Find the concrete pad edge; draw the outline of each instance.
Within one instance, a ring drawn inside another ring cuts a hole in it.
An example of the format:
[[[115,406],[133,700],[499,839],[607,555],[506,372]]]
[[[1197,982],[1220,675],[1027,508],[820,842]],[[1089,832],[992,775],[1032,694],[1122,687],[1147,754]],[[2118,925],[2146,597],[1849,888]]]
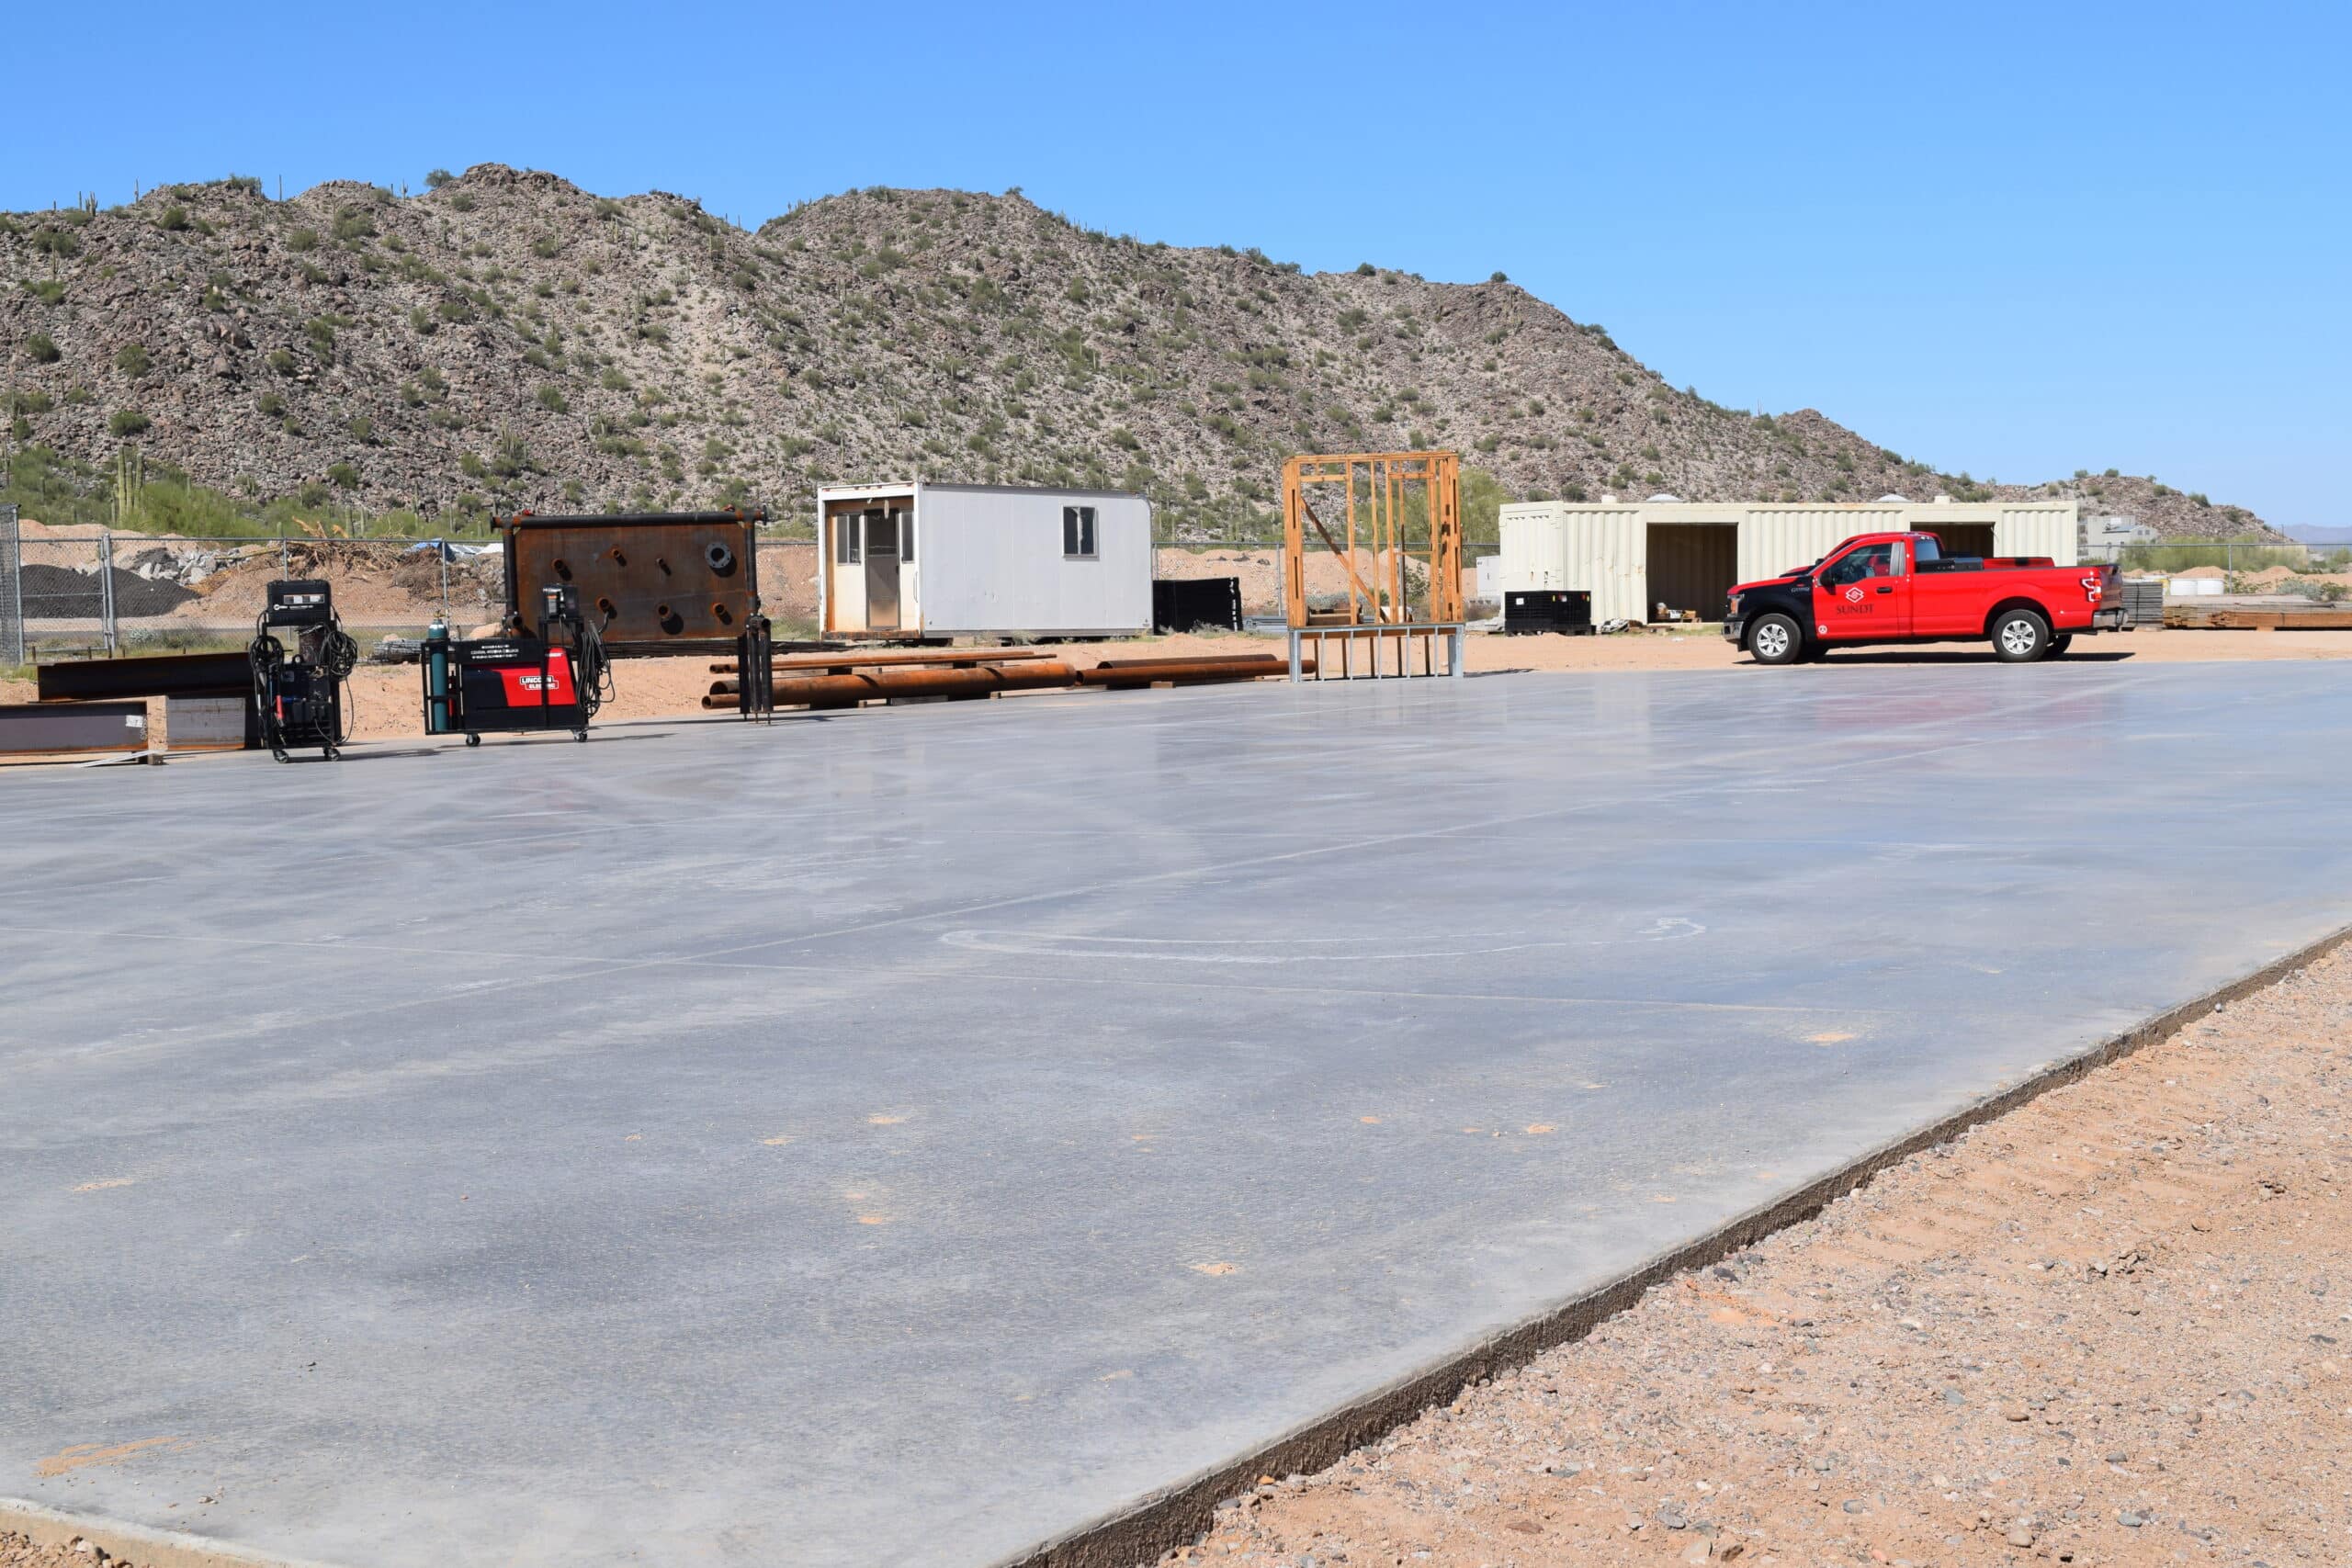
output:
[[[1665,1253],[1594,1291],[1583,1293],[1233,1459],[1085,1526],[1000,1562],[997,1568],[1137,1568],[1207,1529],[1216,1505],[1251,1490],[1260,1477],[1317,1472],[1487,1378],[1525,1363],[1547,1349],[1581,1339],[1605,1320],[1632,1306],[1645,1292],[1683,1270],[1705,1266],[1815,1215],[1883,1170],[2172,1035],[2231,1002],[2266,987],[2352,940],[2349,925],[2003,1088],[1860,1156],[1816,1179]]]

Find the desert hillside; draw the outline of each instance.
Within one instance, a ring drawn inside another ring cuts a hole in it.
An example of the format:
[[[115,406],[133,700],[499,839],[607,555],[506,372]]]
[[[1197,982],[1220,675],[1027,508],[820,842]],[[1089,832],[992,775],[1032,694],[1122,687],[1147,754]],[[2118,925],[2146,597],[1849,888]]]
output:
[[[1505,280],[1451,286],[1374,266],[1312,276],[1248,250],[1177,248],[1091,231],[1012,195],[871,189],[809,203],[748,232],[673,195],[597,197],[552,175],[483,164],[413,197],[339,182],[274,201],[249,179],[162,188],[124,208],[0,216],[0,322],[13,434],[50,482],[97,492],[126,442],[197,482],[258,502],[294,495],[433,514],[517,506],[673,506],[755,500],[789,512],[823,481],[905,475],[1001,482],[1077,482],[1148,491],[1180,531],[1206,533],[1271,508],[1280,459],[1295,451],[1453,446],[1482,473],[1482,499],[1630,494],[1835,500],[1984,491],[1975,481],[1907,462],[1813,411],[1755,418],[1671,386],[1609,339]],[[2250,513],[2139,479],[2086,477],[2010,494],[2080,494],[2091,510],[2131,512],[2171,535],[2245,535],[2263,526]]]

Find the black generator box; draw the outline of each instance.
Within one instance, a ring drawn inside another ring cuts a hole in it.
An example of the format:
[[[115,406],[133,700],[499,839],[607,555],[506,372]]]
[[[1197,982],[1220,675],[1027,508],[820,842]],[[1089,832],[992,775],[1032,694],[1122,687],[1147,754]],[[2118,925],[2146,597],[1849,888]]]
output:
[[[1238,631],[1242,628],[1240,581],[1237,576],[1196,579],[1154,579],[1152,585],[1154,631],[1160,633],[1185,633],[1201,626]]]
[[[1505,592],[1503,631],[1507,634],[1561,633],[1570,635],[1593,634],[1590,591],[1532,590]]]

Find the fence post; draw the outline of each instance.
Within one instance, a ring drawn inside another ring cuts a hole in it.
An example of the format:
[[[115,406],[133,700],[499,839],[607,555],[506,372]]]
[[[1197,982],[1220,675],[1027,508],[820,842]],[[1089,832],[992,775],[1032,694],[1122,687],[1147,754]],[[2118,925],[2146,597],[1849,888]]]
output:
[[[437,537],[434,542],[439,562],[440,597],[440,607],[444,618],[447,617],[449,604],[447,544]]]
[[[290,579],[290,544],[287,536],[281,534],[281,580]]]
[[[111,657],[118,652],[118,631],[113,578],[112,535],[110,531],[102,531],[98,545],[98,571],[101,593],[102,635],[107,654]]]
[[[16,506],[0,506],[0,662],[19,666],[29,661],[23,617],[20,539]]]

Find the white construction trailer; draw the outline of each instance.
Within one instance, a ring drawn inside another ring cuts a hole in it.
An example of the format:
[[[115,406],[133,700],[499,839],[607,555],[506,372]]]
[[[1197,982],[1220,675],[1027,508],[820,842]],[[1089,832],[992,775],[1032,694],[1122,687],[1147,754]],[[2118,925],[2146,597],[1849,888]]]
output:
[[[1151,630],[1153,552],[1151,503],[1141,496],[1119,492],[934,483],[912,481],[825,486],[819,490],[819,623],[825,637],[926,638],[987,636],[1100,637],[1142,635]]]
[[[1593,622],[1679,620],[1690,611],[1702,621],[1720,621],[1730,587],[1808,565],[1846,538],[1860,533],[1923,530],[1939,534],[1949,555],[2048,556],[2063,566],[2078,559],[2077,502],[1881,501],[1863,503],[1622,502],[1605,499],[1597,504],[1555,501],[1505,504],[1500,510],[1500,586],[1505,590],[1559,589],[1589,591]]]

